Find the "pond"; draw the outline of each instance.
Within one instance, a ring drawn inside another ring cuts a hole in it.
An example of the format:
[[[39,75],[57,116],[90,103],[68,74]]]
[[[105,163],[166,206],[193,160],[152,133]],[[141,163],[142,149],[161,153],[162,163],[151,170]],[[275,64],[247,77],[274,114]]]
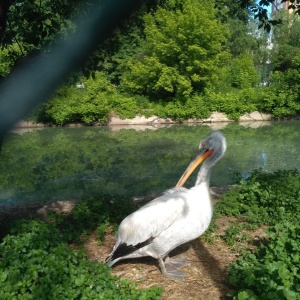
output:
[[[4,204],[23,202],[74,199],[92,196],[102,193],[117,194],[131,197],[161,192],[174,186],[194,155],[202,138],[209,134],[212,129],[210,125],[184,125],[162,126],[158,128],[141,126],[129,127],[91,127],[69,128],[47,128],[30,132],[11,132],[5,138],[0,155],[0,201]],[[222,186],[236,183],[238,178],[247,177],[253,169],[261,168],[266,171],[274,171],[278,169],[300,169],[299,151],[300,147],[300,121],[282,121],[255,123],[248,127],[244,124],[235,123],[223,124],[213,124],[212,127],[221,127],[220,131],[226,136],[228,147],[224,158],[214,167],[210,186]],[[194,185],[197,171],[187,182],[187,187]]]

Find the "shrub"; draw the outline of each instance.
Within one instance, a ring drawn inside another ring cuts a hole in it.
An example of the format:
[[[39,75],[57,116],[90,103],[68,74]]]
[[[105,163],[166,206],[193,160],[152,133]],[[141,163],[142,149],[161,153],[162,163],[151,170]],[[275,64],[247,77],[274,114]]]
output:
[[[101,72],[96,72],[95,79],[90,78],[85,81],[85,89],[78,89],[74,86],[63,86],[55,93],[51,101],[47,104],[44,107],[46,118],[52,123],[61,125],[72,122],[83,122],[88,124],[97,121],[106,121],[109,113],[111,109],[110,104],[110,100],[118,96],[116,88],[110,83],[105,74]]]
[[[245,88],[240,90],[232,89],[231,88],[228,92],[222,93],[207,90],[205,103],[210,106],[211,110],[220,111],[218,112],[223,112],[231,119],[238,119],[242,115],[247,112],[251,112],[256,110],[255,89],[253,88]]]
[[[165,118],[169,117],[175,120],[185,120],[191,118],[207,118],[211,112],[203,97],[199,95],[194,95],[187,99],[176,99],[172,102],[164,102],[162,101],[154,107],[154,113],[160,117]]]
[[[266,88],[262,94],[262,98],[259,102],[259,110],[264,111],[270,112],[276,117],[281,117],[298,114],[300,111],[300,106],[299,102],[300,96],[300,86],[299,82],[300,78],[300,74],[299,70],[300,64],[300,55],[293,58],[291,67],[285,71],[277,71],[272,74],[271,79],[271,83],[270,87]]]

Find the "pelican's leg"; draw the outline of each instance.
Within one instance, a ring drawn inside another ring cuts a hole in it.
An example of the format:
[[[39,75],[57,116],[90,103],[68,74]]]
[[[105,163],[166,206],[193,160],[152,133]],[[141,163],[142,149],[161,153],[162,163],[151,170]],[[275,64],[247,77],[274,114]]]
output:
[[[165,264],[165,263],[162,258],[158,258],[158,259],[162,274],[172,279],[179,280],[183,280],[185,276],[185,273],[177,269],[175,265]]]
[[[186,264],[187,266],[187,259],[185,258],[172,258],[172,259],[167,256],[164,260],[166,268],[168,268],[168,266],[173,267],[180,268],[185,266]]]

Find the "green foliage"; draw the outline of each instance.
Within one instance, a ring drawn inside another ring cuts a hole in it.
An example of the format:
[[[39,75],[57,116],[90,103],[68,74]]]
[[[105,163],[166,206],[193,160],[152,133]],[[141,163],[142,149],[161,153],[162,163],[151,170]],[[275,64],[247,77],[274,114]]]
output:
[[[9,74],[10,70],[10,63],[7,57],[8,55],[9,54],[7,49],[3,49],[1,50],[0,51],[0,78],[5,77]]]
[[[258,247],[254,253],[248,252],[244,253],[238,260],[230,265],[229,270],[229,283],[238,288],[237,292],[232,293],[233,299],[237,300],[256,299],[286,299],[295,300],[300,299],[300,279],[299,275],[300,261],[299,257],[300,237],[300,226],[288,221],[285,221],[269,228],[267,231],[269,237],[266,243]]]
[[[83,237],[89,232],[96,230],[101,243],[102,242],[106,231],[109,226],[112,226],[116,230],[120,222],[129,214],[133,212],[136,207],[130,200],[124,200],[124,196],[99,195],[95,200],[95,197],[86,199],[77,204],[70,214],[66,218],[60,219],[60,217],[54,216],[58,225],[66,240],[69,241],[77,240],[81,237]]]
[[[144,26],[143,17],[148,11],[152,7],[157,5],[154,0],[150,2],[145,2],[140,9],[132,12],[129,18],[127,18],[121,23],[103,43],[100,49],[94,52],[86,64],[88,69],[95,69],[104,71],[110,81],[118,86],[120,82],[120,78],[129,59],[140,51],[140,48],[145,35],[143,34]]]
[[[163,118],[171,118],[175,120],[186,120],[190,118],[206,118],[210,116],[211,111],[209,107],[205,101],[204,97],[195,94],[187,99],[181,99],[183,100],[175,99],[172,101],[167,102],[161,101],[157,104],[154,107],[153,113]]]
[[[6,28],[2,43],[9,51],[7,58],[11,62],[12,66],[21,57],[27,56],[30,52],[34,52],[53,42],[57,34],[61,30],[67,31],[66,30],[71,28],[70,18],[79,11],[75,8],[79,2],[75,0],[67,1],[53,1],[45,0],[39,1],[34,0],[30,1],[10,1],[7,19],[8,19],[9,24]],[[17,43],[18,48],[14,47]]]
[[[74,86],[65,86],[58,90],[51,101],[45,105],[44,110],[49,121],[62,125],[66,123],[77,122],[81,122],[90,123],[94,121],[106,121],[109,110],[109,107],[107,97],[111,97],[116,94],[113,87],[103,74],[99,73],[95,81],[91,78],[85,82],[86,89],[78,89]]]
[[[5,237],[0,245],[1,258],[0,261],[0,298],[4,300],[19,299],[137,299],[147,299],[152,300],[159,299],[162,292],[161,288],[153,287],[147,290],[144,289],[138,290],[135,285],[126,280],[122,280],[110,275],[109,268],[103,264],[88,261],[86,255],[81,251],[69,249],[68,245],[63,242],[62,236],[53,223],[46,223],[34,220],[26,220],[18,222],[9,235]]]
[[[248,10],[250,1],[241,1],[242,6],[235,2],[224,0],[215,2],[192,0],[146,2],[126,20],[120,24],[99,48],[95,50],[82,69],[84,76],[97,75],[94,82],[90,79],[84,80],[87,88],[83,91],[69,85],[64,86],[55,93],[52,100],[30,116],[32,120],[59,125],[75,122],[90,124],[94,122],[106,122],[115,112],[122,118],[131,118],[138,114],[149,116],[154,113],[160,117],[170,117],[176,120],[185,120],[191,118],[205,118],[214,110],[226,113],[231,119],[237,119],[246,112],[257,110],[271,112],[276,118],[299,113],[299,69],[295,60],[299,55],[299,20],[292,15],[282,16],[286,24],[276,28],[273,35],[274,45],[270,59],[269,50],[266,46],[267,36],[257,29],[257,20],[252,20]],[[6,76],[15,62],[30,63],[30,59],[39,51],[45,51],[45,46],[52,44],[59,31],[63,34],[75,29],[71,19],[78,14],[85,15],[90,6],[89,2],[84,5],[78,6],[83,1],[44,1],[10,2],[8,17],[9,22],[2,44],[5,48],[0,51],[1,60],[0,75]],[[262,82],[269,81],[269,73],[266,63],[271,59],[273,71],[271,86],[267,89],[254,87],[259,76]],[[255,12],[255,5],[249,8],[258,18],[261,23],[267,21],[264,9]],[[30,53],[28,59],[22,58]],[[99,6],[103,5],[103,1],[99,1]],[[267,28],[272,23],[266,22]]]
[[[230,246],[234,245],[235,244],[237,235],[239,235],[242,229],[243,229],[242,225],[236,225],[234,224],[226,229],[224,237],[223,237],[226,243]]]
[[[299,17],[293,14],[286,12],[280,12],[281,17],[285,20],[284,24],[274,29],[273,38],[273,48],[271,52],[271,58],[273,66],[273,70],[283,72],[288,70],[292,66],[292,62],[295,56],[299,55],[300,47],[300,22]]]
[[[84,80],[85,88],[83,89],[78,89],[74,86],[64,86],[57,91],[51,101],[43,106],[38,113],[37,120],[40,121],[46,121],[50,123],[62,125],[74,122],[82,122],[86,124],[90,124],[94,122],[107,122],[110,111],[115,111],[120,117],[125,118],[125,117],[132,118],[138,113],[138,109],[135,100],[131,98],[123,96],[121,97],[117,91],[115,86],[109,81],[103,72],[95,72],[95,79],[91,78]]]
[[[258,76],[254,64],[253,59],[249,53],[244,53],[233,58],[228,66],[224,68],[222,76],[223,79],[228,86],[239,89],[247,89],[255,87],[258,81]]]
[[[270,86],[264,89],[258,102],[258,110],[270,112],[277,118],[298,114],[300,111],[299,99],[300,95],[300,87],[299,83],[300,73],[300,38],[300,22],[298,17],[292,14],[286,13],[280,16],[286,21],[283,25],[274,29],[273,38],[273,47],[271,51],[272,71],[270,79]]]
[[[111,110],[116,113],[119,117],[124,119],[127,118],[133,118],[137,115],[140,110],[140,109],[137,105],[136,100],[132,97],[127,97],[119,95],[114,96],[116,97],[111,98],[110,104]]]
[[[266,89],[262,94],[263,99],[259,103],[258,105],[261,110],[270,112],[276,117],[282,117],[290,115],[297,115],[300,111],[299,96],[300,98],[300,86],[299,82],[300,76],[300,47],[297,55],[291,59],[291,66],[288,70],[284,71],[277,71],[273,73],[271,78],[272,82],[271,86]]]
[[[144,16],[145,26],[145,40],[140,55],[135,56],[128,63],[128,71],[123,74],[122,79],[122,86],[126,89],[141,94],[148,94],[152,96],[161,98],[178,96],[180,98],[189,96],[194,92],[202,92],[204,88],[214,79],[214,73],[227,56],[222,44],[225,40],[227,32],[227,28],[219,23],[215,16],[216,10],[212,9],[210,3],[204,1],[189,0],[191,1],[167,1],[165,5],[160,7],[152,14],[148,14]]]
[[[216,218],[221,215],[233,216],[238,217],[240,223],[235,223],[226,229],[224,238],[228,245],[233,245],[238,241],[244,241],[249,237],[240,233],[244,229],[253,229],[260,226],[267,225],[271,226],[267,231],[268,237],[261,240],[259,245],[254,251],[244,250],[238,259],[228,267],[229,283],[235,289],[229,294],[234,300],[259,299],[299,299],[300,283],[299,271],[300,265],[299,253],[300,241],[300,228],[298,224],[300,208],[300,173],[295,170],[282,170],[272,173],[267,173],[256,169],[247,180],[242,180],[239,187],[233,189],[222,197],[221,201],[216,204],[215,210]]]
[[[210,111],[215,111],[224,112],[229,118],[234,119],[238,119],[242,115],[247,112],[251,112],[256,110],[256,89],[252,88],[245,88],[243,89],[231,89],[227,92],[218,92],[211,90],[206,90],[206,99],[205,103],[210,106]]]
[[[295,223],[298,219],[298,215],[300,212],[300,199],[299,195],[300,185],[300,178],[298,170],[290,171],[282,170],[272,173],[273,174],[263,172],[259,170],[255,170],[249,179],[241,181],[240,187],[234,189],[224,196],[221,201],[217,206],[218,213],[230,216],[238,216],[242,217],[248,222],[258,226],[265,225],[273,225],[288,220]]]

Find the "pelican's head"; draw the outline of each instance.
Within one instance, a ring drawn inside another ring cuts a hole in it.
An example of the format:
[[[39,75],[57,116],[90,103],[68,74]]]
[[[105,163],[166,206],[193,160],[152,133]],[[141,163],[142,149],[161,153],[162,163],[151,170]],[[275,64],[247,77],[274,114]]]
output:
[[[178,182],[176,187],[182,187],[191,174],[197,167],[201,162],[205,161],[206,167],[210,169],[224,154],[227,146],[225,137],[219,132],[215,131],[205,138],[200,142],[199,149],[195,157],[186,170]]]

